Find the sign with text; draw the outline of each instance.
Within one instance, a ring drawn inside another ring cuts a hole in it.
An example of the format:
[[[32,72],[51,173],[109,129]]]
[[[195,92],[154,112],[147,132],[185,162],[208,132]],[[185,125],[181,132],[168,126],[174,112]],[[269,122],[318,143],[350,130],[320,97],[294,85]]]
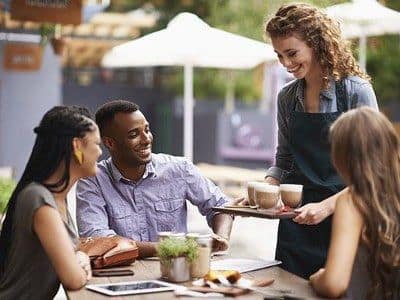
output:
[[[82,17],[82,0],[11,0],[11,19],[23,21],[47,22],[65,24],[72,24],[76,25],[81,23]]]
[[[6,43],[4,50],[4,59],[3,64],[5,70],[16,71],[35,71],[40,69],[42,61],[42,48],[39,44],[25,43]]]

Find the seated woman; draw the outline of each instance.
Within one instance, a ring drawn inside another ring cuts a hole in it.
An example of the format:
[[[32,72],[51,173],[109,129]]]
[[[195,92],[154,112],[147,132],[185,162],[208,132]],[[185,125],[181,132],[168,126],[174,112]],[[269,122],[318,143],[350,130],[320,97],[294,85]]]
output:
[[[318,271],[310,277],[310,283],[319,295],[330,297],[339,297],[348,291],[347,296],[352,299],[400,299],[400,148],[399,139],[394,128],[384,115],[370,108],[365,107],[345,112],[331,127],[330,132],[333,162],[340,175],[349,187],[349,192],[339,198],[334,213],[332,236],[325,268]]]
[[[77,239],[76,231],[67,209],[66,196],[72,185],[80,178],[94,175],[96,171],[96,160],[101,155],[99,131],[96,125],[90,118],[89,113],[85,108],[59,106],[51,109],[44,116],[39,126],[34,129],[37,136],[31,155],[22,176],[11,197],[8,206],[0,237],[0,299],[52,299],[57,292],[61,281],[65,289],[80,289],[91,276],[90,261],[84,253],[75,251],[75,243]]]

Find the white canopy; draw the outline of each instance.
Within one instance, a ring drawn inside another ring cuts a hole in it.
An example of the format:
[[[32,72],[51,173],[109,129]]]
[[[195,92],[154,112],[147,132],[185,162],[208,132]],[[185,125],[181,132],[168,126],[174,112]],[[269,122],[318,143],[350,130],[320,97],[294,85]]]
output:
[[[176,66],[184,66],[184,154],[188,159],[192,159],[193,153],[193,67],[207,67],[233,69],[245,69],[252,68],[261,63],[276,60],[276,55],[271,46],[265,43],[240,36],[211,27],[194,14],[188,13],[181,13],[169,22],[167,28],[115,47],[103,57],[102,64],[105,67]]]
[[[379,3],[375,0],[352,0],[352,2],[345,3],[331,6],[327,8],[327,13],[338,20],[341,24],[343,36],[347,38],[353,38],[358,37],[360,40],[360,64],[365,70],[366,54],[366,37],[394,33],[400,33],[400,13],[395,10],[387,8]]]

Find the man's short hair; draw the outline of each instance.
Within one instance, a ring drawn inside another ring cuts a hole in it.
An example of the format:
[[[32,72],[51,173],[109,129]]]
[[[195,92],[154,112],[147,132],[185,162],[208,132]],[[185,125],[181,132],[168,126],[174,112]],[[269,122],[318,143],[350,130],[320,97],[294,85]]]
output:
[[[105,128],[113,121],[114,117],[117,113],[131,113],[139,110],[139,106],[135,103],[124,100],[114,100],[109,102],[108,102],[99,107],[95,114],[95,120],[99,128],[101,136],[103,136]]]

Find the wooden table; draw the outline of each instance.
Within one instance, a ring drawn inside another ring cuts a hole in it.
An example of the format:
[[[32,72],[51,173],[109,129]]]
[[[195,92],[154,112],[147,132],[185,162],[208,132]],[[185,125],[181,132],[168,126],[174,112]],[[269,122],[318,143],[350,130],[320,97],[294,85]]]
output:
[[[246,278],[272,278],[276,280],[271,286],[257,289],[276,294],[282,291],[291,292],[290,295],[299,297],[295,299],[322,299],[317,297],[309,285],[307,281],[278,267],[273,267],[246,273],[242,275]],[[105,283],[113,283],[118,282],[151,279],[160,279],[159,261],[139,260],[128,268],[134,271],[135,275],[131,276],[115,277],[93,277],[88,284]],[[66,291],[68,298],[72,300],[105,299],[111,299],[110,297],[82,288],[80,291]],[[172,292],[159,293],[136,295],[112,297],[112,299],[123,299],[150,300],[159,299],[163,300],[172,299],[177,299]],[[262,300],[264,296],[255,292],[251,292],[247,294],[234,299],[255,299]],[[181,297],[178,299],[201,299],[192,297]],[[183,284],[190,285],[190,282]]]

